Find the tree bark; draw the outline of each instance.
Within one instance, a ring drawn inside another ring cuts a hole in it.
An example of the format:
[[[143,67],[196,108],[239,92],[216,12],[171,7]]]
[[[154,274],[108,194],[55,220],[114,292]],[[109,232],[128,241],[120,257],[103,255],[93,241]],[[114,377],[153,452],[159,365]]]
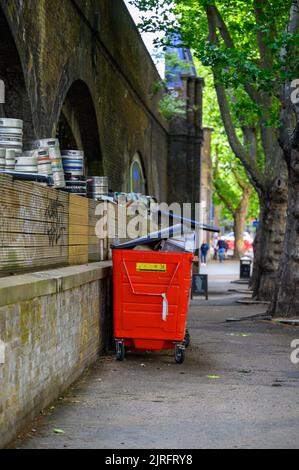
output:
[[[290,186],[289,191],[288,216],[286,234],[282,259],[281,268],[278,279],[277,292],[272,309],[272,314],[277,317],[290,317],[299,316],[299,141],[298,148],[292,150],[291,155],[292,164],[290,168],[289,181]]]
[[[243,256],[245,252],[244,235],[246,220],[248,212],[249,200],[252,192],[252,188],[248,185],[243,185],[243,192],[242,199],[239,206],[236,210],[234,216],[234,225],[235,241],[234,258],[239,259]]]
[[[284,104],[282,114],[281,145],[284,151],[284,157],[288,166],[289,180],[288,205],[288,213],[286,233],[282,258],[274,298],[271,306],[270,313],[277,317],[291,317],[299,315],[299,103],[292,101],[292,87],[290,81],[286,81],[282,90],[282,100]],[[295,0],[290,12],[290,21],[287,29],[287,33],[294,34],[299,32],[299,0]],[[282,51],[282,57],[294,58],[293,63],[298,54],[298,46],[292,46]]]
[[[277,276],[279,268],[285,234],[285,230],[287,213],[287,193],[288,195],[287,183],[283,180],[278,179],[276,183],[266,192],[261,195],[260,200],[261,207],[260,222],[254,247],[255,253],[255,257],[251,287],[254,293],[253,297],[258,300],[265,301],[271,301],[274,295]]]
[[[244,255],[245,251],[245,247],[243,235],[244,233],[245,223],[246,217],[247,216],[243,217],[239,214],[236,214],[234,218],[234,226],[235,242],[234,255],[234,259],[240,260]]]

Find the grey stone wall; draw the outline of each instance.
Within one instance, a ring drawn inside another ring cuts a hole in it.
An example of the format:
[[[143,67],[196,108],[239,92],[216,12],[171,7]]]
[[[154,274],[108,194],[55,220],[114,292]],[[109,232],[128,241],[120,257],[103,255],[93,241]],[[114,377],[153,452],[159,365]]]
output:
[[[90,265],[60,269],[47,272],[2,279],[0,286],[0,340],[5,349],[4,358],[0,355],[0,402],[0,448],[8,444],[17,434],[26,425],[45,407],[53,401],[81,375],[85,368],[94,362],[102,351],[108,346],[111,332],[111,294],[110,290],[111,274],[110,263],[96,263]]]

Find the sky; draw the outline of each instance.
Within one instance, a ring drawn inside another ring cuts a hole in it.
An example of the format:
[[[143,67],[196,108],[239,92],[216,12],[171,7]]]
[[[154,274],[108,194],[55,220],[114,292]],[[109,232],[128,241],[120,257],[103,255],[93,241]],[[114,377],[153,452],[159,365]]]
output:
[[[157,36],[156,34],[152,33],[141,33],[143,41],[145,44],[155,63],[159,73],[160,73],[160,75],[164,80],[165,74],[165,64],[164,60],[159,59],[159,60],[155,57],[154,56],[154,40]],[[128,9],[136,24],[140,23],[141,15],[137,7],[133,6],[129,3],[129,0],[124,0],[125,3]]]

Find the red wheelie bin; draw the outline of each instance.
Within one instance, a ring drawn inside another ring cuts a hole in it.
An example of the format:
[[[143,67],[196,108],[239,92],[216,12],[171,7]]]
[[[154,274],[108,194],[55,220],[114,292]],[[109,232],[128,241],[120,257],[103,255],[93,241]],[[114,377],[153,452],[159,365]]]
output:
[[[114,332],[118,361],[124,360],[126,351],[158,351],[174,349],[176,363],[181,364],[185,361],[186,335],[186,328],[191,286],[193,254],[185,252],[177,252],[171,253],[165,252],[141,251],[113,249],[114,281]]]

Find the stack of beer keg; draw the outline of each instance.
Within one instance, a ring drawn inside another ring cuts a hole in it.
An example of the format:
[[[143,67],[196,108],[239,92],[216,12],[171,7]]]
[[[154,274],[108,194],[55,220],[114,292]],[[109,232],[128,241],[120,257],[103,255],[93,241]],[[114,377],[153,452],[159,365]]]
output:
[[[23,121],[16,119],[0,118],[0,170],[14,171],[15,169],[16,158],[22,153],[23,141]]]
[[[42,171],[46,170],[48,175],[50,172],[49,162],[51,165],[51,170],[55,188],[65,188],[65,180],[63,167],[62,162],[62,158],[58,139],[44,139],[35,141],[32,145],[33,149],[38,151],[37,157],[39,170]]]
[[[96,201],[109,194],[108,177],[92,177],[87,179],[84,175],[85,171],[85,159],[84,152],[79,150],[64,150],[61,155],[59,139],[44,139],[34,141],[31,146],[31,150],[23,151],[23,121],[15,119],[0,118],[0,171],[15,171],[19,173],[48,176],[53,178],[55,188],[64,190],[72,194],[88,197]]]
[[[20,155],[22,153],[23,143],[23,121],[16,119],[0,118],[0,148],[10,149],[15,151],[16,155]]]
[[[2,169],[2,171],[6,169],[6,151],[7,150],[0,148],[0,172]]]
[[[11,149],[5,149],[5,170],[8,171],[14,171],[15,169],[16,160],[17,156],[15,150]]]
[[[52,165],[49,154],[49,151],[46,149],[41,149],[37,151],[37,157],[38,173],[44,175],[49,176],[53,176]]]
[[[87,192],[86,179],[84,176],[85,165],[84,164],[84,152],[79,150],[63,150],[62,153],[63,166],[65,174],[66,184],[66,189],[69,193],[85,197]]]
[[[107,196],[109,192],[109,182],[108,177],[92,177],[87,180],[87,193],[88,197],[92,199],[97,200],[101,199],[103,196]]]
[[[19,173],[29,173],[36,174],[37,172],[37,160],[35,152],[30,151],[28,152],[23,152],[22,155],[17,158],[15,166],[15,171]]]

